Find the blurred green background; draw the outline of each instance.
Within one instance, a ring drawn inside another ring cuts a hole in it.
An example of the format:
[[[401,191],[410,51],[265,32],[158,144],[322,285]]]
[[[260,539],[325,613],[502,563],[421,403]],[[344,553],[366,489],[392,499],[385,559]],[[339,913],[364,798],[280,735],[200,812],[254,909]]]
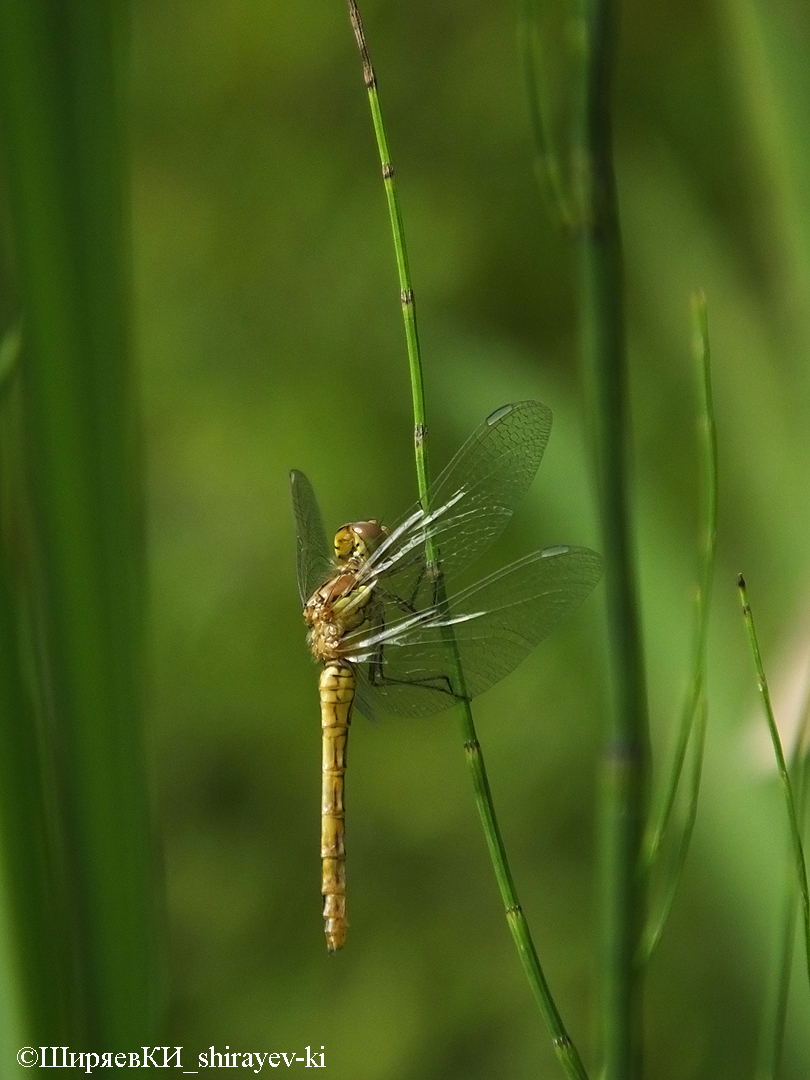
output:
[[[287,472],[304,469],[320,494],[328,531],[354,517],[396,518],[415,497],[407,368],[387,215],[358,59],[343,0],[135,0],[132,68],[136,333],[146,418],[150,591],[148,719],[168,888],[170,1035],[191,1062],[206,1048],[273,1051],[324,1047],[329,1074],[347,1080],[441,1080],[561,1075],[511,946],[477,820],[455,719],[353,724],[348,782],[349,942],[343,954],[327,957],[321,927],[319,884],[320,740],[316,668],[307,655],[296,589]],[[750,1075],[776,923],[787,838],[768,753],[751,733],[761,723],[733,579],[745,570],[782,719],[796,710],[779,688],[802,675],[808,630],[810,250],[806,195],[810,161],[808,5],[790,1],[764,24],[745,2],[626,2],[616,101],[617,162],[626,253],[643,608],[657,761],[665,760],[686,681],[698,497],[694,378],[689,349],[688,294],[698,286],[708,292],[720,455],[720,543],[710,662],[711,711],[705,778],[692,853],[672,921],[650,971],[647,1011],[650,1076],[736,1078]],[[576,250],[555,224],[535,182],[513,4],[365,1],[363,12],[403,203],[425,359],[433,467],[437,470],[487,412],[508,401],[537,396],[555,411],[555,428],[538,481],[493,558],[502,563],[547,543],[597,543],[578,362]],[[604,677],[598,602],[594,601],[477,706],[476,715],[518,888],[559,1006],[588,1064],[597,1065],[596,766]],[[795,978],[784,1075],[810,1075],[807,987]]]

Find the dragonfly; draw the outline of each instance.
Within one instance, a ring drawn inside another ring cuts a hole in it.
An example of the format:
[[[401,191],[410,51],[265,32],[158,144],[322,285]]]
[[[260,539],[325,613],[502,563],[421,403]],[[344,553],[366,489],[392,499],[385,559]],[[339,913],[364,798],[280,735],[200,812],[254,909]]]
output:
[[[342,948],[347,934],[344,782],[348,733],[354,707],[371,720],[380,712],[402,717],[424,717],[470,701],[513,671],[530,651],[565,621],[592,591],[602,575],[602,557],[585,547],[556,546],[537,551],[456,592],[452,582],[502,534],[534,478],[549,439],[553,414],[538,401],[521,401],[495,410],[473,433],[430,487],[425,507],[418,503],[390,528],[373,518],[342,525],[329,545],[314,490],[304,474],[294,469],[289,476],[297,538],[297,578],[311,652],[322,667],[319,683],[322,731],[322,812],[321,845],[324,930],[330,953]]]

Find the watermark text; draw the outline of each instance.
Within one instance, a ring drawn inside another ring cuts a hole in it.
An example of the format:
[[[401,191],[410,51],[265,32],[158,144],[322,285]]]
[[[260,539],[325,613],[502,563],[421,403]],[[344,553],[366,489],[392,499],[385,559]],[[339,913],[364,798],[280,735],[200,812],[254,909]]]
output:
[[[68,1046],[22,1047],[17,1053],[17,1062],[25,1068],[78,1069],[88,1074],[102,1068],[179,1068],[186,1074],[195,1074],[211,1068],[246,1068],[257,1074],[265,1068],[291,1068],[297,1066],[308,1068],[326,1068],[324,1045],[314,1049],[308,1045],[301,1050],[283,1051],[252,1051],[232,1050],[228,1044],[221,1050],[212,1044],[207,1050],[198,1054],[195,1061],[189,1053],[186,1058],[194,1063],[185,1067],[183,1062],[184,1046],[142,1047],[138,1051],[116,1052],[101,1052],[74,1051]]]

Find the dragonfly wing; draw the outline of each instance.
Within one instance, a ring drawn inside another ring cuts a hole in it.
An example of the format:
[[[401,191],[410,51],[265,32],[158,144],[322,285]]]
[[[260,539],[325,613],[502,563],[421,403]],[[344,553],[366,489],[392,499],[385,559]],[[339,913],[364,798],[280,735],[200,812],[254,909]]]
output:
[[[296,530],[297,550],[297,579],[301,601],[304,605],[316,588],[324,582],[333,571],[331,554],[317,500],[310,482],[304,474],[296,469],[290,472],[291,493]]]
[[[397,584],[395,589],[402,597],[409,593],[411,583],[415,582],[418,590],[415,594],[421,607],[430,600],[418,579],[424,564],[426,541],[430,538],[438,548],[445,579],[451,579],[489,547],[505,528],[536,474],[550,435],[552,419],[551,410],[537,401],[525,401],[505,406],[490,415],[469,438],[430,488],[430,512],[426,515],[418,504],[392,529],[389,537],[372,556],[364,570],[366,578],[403,574],[407,584]]]
[[[501,534],[534,479],[549,439],[552,423],[552,411],[542,403],[530,400],[507,405],[495,411],[476,429],[436,480],[430,494],[431,507],[441,506],[461,490],[465,493],[454,519],[445,525],[437,538],[445,577],[451,577],[468,565]]]
[[[354,707],[370,721],[376,722],[378,718],[375,703],[378,699],[376,688],[370,685],[362,667],[358,665],[355,669],[357,677],[357,684],[355,692]]]
[[[537,644],[559,627],[585,599],[602,576],[602,559],[588,548],[549,548],[519,560],[452,598],[449,605],[439,606],[350,634],[345,639],[363,681],[364,693],[378,704],[380,709],[397,715],[426,716],[449,707],[462,697],[475,698],[511,672]],[[463,668],[459,677],[448,641],[452,631]]]

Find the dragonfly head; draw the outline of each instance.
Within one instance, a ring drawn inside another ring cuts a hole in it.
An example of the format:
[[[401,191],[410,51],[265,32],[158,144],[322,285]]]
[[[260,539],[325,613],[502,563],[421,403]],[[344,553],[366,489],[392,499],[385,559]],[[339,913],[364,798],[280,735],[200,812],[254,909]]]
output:
[[[360,566],[373,552],[388,535],[388,530],[376,520],[370,520],[350,523],[341,527],[335,535],[334,546],[336,560],[340,566],[355,567]]]

